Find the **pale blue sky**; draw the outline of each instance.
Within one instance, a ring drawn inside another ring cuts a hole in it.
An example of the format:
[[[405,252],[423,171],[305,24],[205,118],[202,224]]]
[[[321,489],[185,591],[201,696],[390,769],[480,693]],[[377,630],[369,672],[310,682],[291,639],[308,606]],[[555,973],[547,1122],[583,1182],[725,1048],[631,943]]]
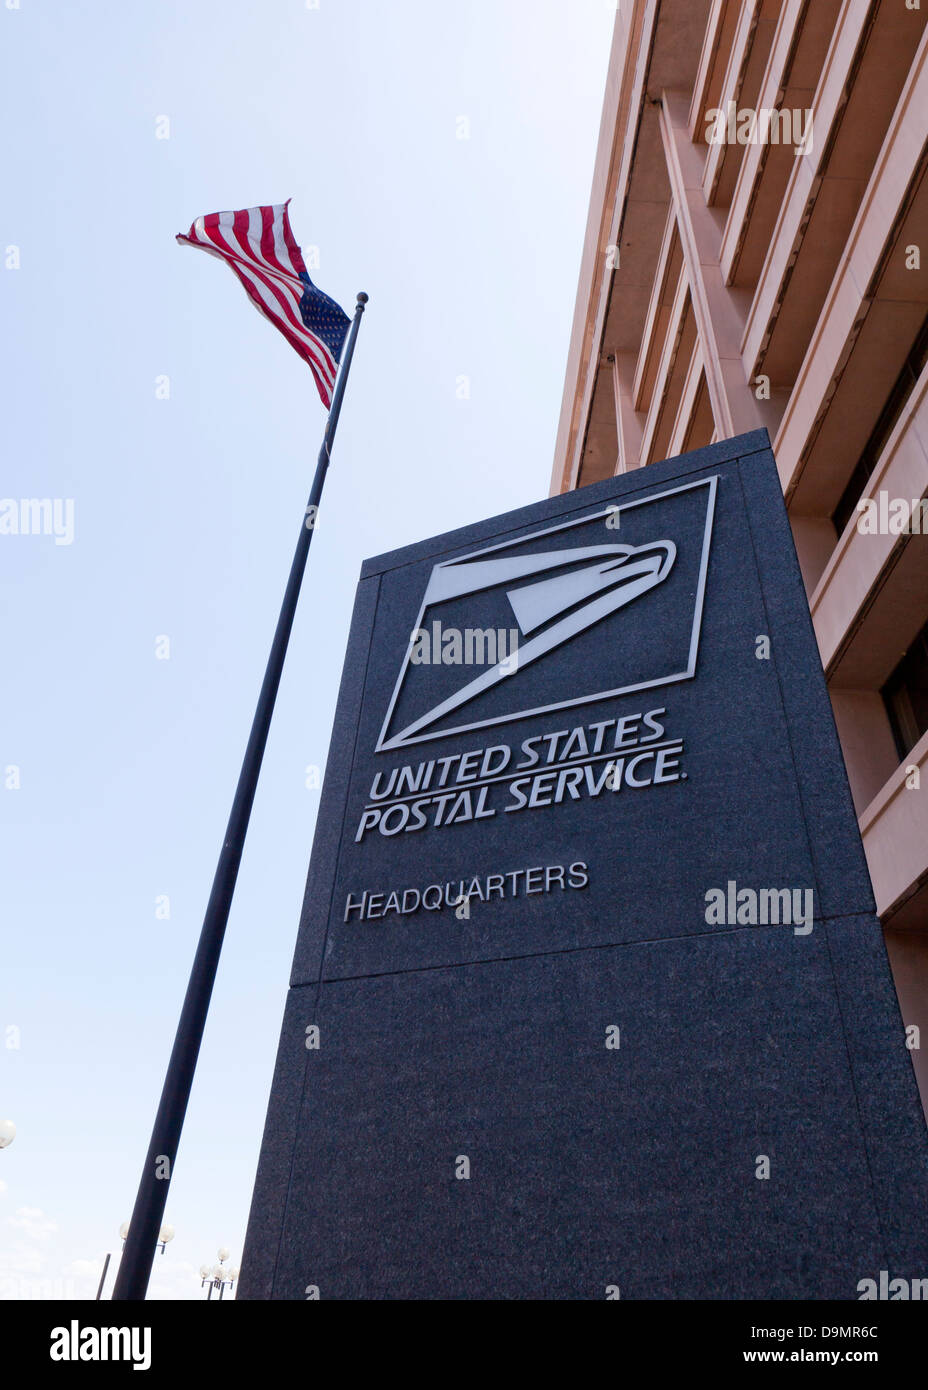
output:
[[[0,1116],[15,1120],[18,1138],[0,1157],[0,1297],[94,1292],[105,1250],[118,1251],[117,1227],[128,1217],[325,419],[307,367],[251,306],[232,274],[211,257],[173,242],[198,214],[287,199],[297,240],[321,250],[315,281],[351,312],[358,289],[370,294],[271,736],[167,1211],[178,1237],[156,1264],[154,1296],[203,1297],[193,1271],[226,1243],[239,1261],[318,803],[304,770],[324,763],[357,575],[363,558],[547,495],[614,12],[612,0],[304,0],[26,0],[0,9],[3,174],[0,225],[5,450],[0,496],[74,499],[74,542],[0,534],[5,658],[0,711],[0,769],[20,768],[18,791],[1,784],[3,965],[0,981]],[[170,660],[155,659],[158,636],[170,637]],[[157,896],[170,896],[170,920],[156,918]],[[169,377],[170,399],[156,399],[158,376]],[[458,378],[470,378],[470,399],[458,399]]]

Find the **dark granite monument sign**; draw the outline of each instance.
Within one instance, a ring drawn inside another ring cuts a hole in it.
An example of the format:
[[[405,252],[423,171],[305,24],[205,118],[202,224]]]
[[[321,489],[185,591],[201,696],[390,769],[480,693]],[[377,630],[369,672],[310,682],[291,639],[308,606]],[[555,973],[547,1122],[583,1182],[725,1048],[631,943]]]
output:
[[[239,1297],[286,1299],[858,1298],[863,1279],[928,1277],[925,1129],[774,460],[760,431],[369,560],[359,585],[247,1237]]]

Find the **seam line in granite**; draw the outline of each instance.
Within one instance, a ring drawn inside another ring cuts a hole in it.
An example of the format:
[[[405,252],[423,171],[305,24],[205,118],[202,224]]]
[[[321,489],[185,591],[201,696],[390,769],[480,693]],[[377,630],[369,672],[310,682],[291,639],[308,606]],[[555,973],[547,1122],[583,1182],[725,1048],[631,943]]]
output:
[[[480,965],[488,965],[588,952],[724,938],[753,933],[759,930],[780,930],[776,923],[762,927],[749,925],[714,931],[689,933],[676,936],[635,938],[628,941],[611,941],[578,946],[571,946],[505,956],[478,957],[470,960],[415,966],[392,970],[372,971],[363,974],[331,976],[318,981],[310,980],[291,985],[290,989],[309,989],[324,984],[331,984],[402,975],[411,975],[438,970],[454,970]],[[878,921],[871,912],[864,912],[837,914],[832,917],[814,919],[813,925],[827,926],[830,922],[857,919],[873,922]]]
[[[319,996],[337,875],[337,868],[341,855],[350,783],[350,770],[354,765],[366,687],[369,675],[373,634],[380,594],[380,575],[368,577],[376,580],[377,591],[374,597],[366,637],[367,646],[360,688],[350,757],[347,762],[348,774],[345,780],[342,802],[341,824],[335,854],[319,964],[319,975],[315,983],[313,1012],[318,1014]],[[284,1201],[281,1205],[281,1213],[270,1293],[272,1300],[276,1289],[288,1209],[293,1185],[299,1118],[304,1112],[309,1066],[309,1054],[304,1052],[304,1063],[299,1104],[294,1113],[293,1125]],[[338,719],[338,703],[334,717]],[[366,581],[358,580],[358,587]]]
[[[348,806],[364,707],[371,666],[371,656],[381,596],[381,579],[379,575],[370,578],[376,578],[377,588],[373,599],[366,635],[366,650],[363,673],[360,681],[355,724],[350,756],[342,765],[346,770],[343,782],[343,795],[341,799],[341,815],[337,844],[333,860],[327,908],[325,914],[318,970],[318,983],[322,982],[328,938],[333,914],[333,906],[348,817]]]
[[[825,943],[847,1062],[848,1076],[856,1110],[871,1193],[871,1198],[885,1258],[887,1249],[886,1236],[871,1161],[869,1133],[862,1113],[838,981],[827,932]],[[807,792],[800,774],[774,639],[774,672],[786,733],[786,737],[798,792],[799,807],[819,902],[822,901],[818,857],[810,829],[806,806]],[[747,530],[755,565],[761,601],[768,633],[773,631],[754,538],[753,519],[747,500],[739,468],[737,469],[738,483],[747,520]],[[813,625],[812,642],[817,644]]]
[[[341,855],[350,789],[351,773],[359,735],[360,717],[370,661],[371,641],[377,604],[379,599],[380,577],[375,575],[368,580],[359,580],[346,649],[346,654],[330,736],[321,796],[314,831],[300,913],[297,937],[290,972],[292,976],[304,934],[312,934],[306,930],[316,914],[317,899],[323,897],[321,892],[314,893],[310,904],[310,877],[315,856],[319,828],[330,802],[335,802],[335,814],[328,817],[329,822],[338,827],[338,841],[332,859],[331,887],[328,896],[327,910],[323,915],[323,953],[320,957],[320,972],[324,958],[324,948],[332,913],[339,860]],[[338,713],[341,700],[345,664],[351,643],[355,611],[362,586],[373,582],[377,592],[373,601],[367,637],[367,654],[358,686],[357,705],[358,720],[354,723],[354,735],[348,757],[331,760],[332,747],[338,736]],[[349,772],[341,788],[329,783],[330,762],[348,766]]]
[[[883,1267],[889,1269],[889,1252],[887,1239],[882,1217],[882,1210],[871,1162],[870,1145],[870,1131],[865,1121],[860,1102],[860,1096],[855,1074],[854,1062],[852,1057],[841,997],[841,990],[829,941],[826,933],[826,945],[838,1012],[841,1025],[849,1078],[854,1100],[863,1147],[874,1210],[884,1252]],[[887,961],[886,968],[890,969]]]
[[[775,643],[773,653],[773,667],[786,742],[793,771],[801,820],[818,902],[822,903],[821,882],[815,849],[806,812],[806,800],[803,783],[792,734]],[[773,628],[755,543],[751,512],[745,492],[739,468],[736,473],[747,525],[746,529],[754,563],[758,589],[766,630],[773,642]],[[771,449],[771,456],[776,467]]]
[[[845,808],[850,814],[859,840],[858,818],[853,805],[848,776],[829,694],[826,675],[821,660],[816,632],[792,539],[788,513],[785,519],[795,583],[804,603],[799,615],[804,619],[810,645],[818,660],[825,698],[821,706],[821,716],[830,728],[832,745],[838,754],[836,795],[840,798],[843,792]],[[799,777],[796,771],[804,822],[808,828],[807,809],[813,810],[816,798],[821,799],[821,792],[807,786],[807,781]],[[809,835],[809,850],[816,878],[819,879],[819,838]],[[872,886],[865,854],[861,843],[859,854],[870,890],[871,906],[868,910],[877,916]],[[791,751],[794,747],[790,720],[786,716],[787,735]],[[754,534],[751,523],[752,518],[749,510],[749,535],[754,548]],[[775,661],[776,675],[782,692],[779,662]],[[765,589],[761,586],[762,602],[767,613]],[[783,698],[784,715],[786,715],[786,702]],[[739,471],[739,485],[744,489]]]

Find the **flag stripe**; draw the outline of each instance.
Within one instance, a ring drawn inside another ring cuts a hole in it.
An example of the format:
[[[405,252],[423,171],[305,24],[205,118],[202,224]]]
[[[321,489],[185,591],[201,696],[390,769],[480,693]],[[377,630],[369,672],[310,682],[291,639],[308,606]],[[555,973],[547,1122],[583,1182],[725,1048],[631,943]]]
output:
[[[307,287],[302,279],[290,260],[282,261],[280,257],[275,239],[273,208],[248,209],[249,219],[248,239],[250,252],[263,264],[268,273],[276,277],[283,277],[300,298]],[[285,250],[282,240],[279,247]]]
[[[178,235],[177,241],[201,248],[225,261],[238,278],[255,308],[274,324],[310,368],[324,404],[329,407],[341,350],[350,321],[337,304],[314,286],[306,271],[303,256],[290,227],[287,203],[213,213],[195,219],[188,234]]]
[[[246,259],[250,248],[240,225],[234,227],[234,235],[246,256],[238,257],[233,246],[224,238],[218,229],[214,236],[221,249],[227,250],[232,266],[241,277],[247,276],[261,283],[277,301],[292,330],[298,337],[310,339],[307,343],[308,350],[314,354],[324,375],[330,376],[333,385],[337,366],[324,344],[312,335],[308,335],[299,313],[299,301],[305,286],[299,280],[300,293],[296,294],[289,284],[282,285],[275,282],[267,272]],[[272,305],[263,292],[261,296],[270,311],[269,317],[273,317]],[[242,218],[243,214],[236,214],[236,219]]]
[[[283,317],[275,309],[271,295],[282,302],[283,296],[271,285],[265,285],[260,273],[250,267],[246,268],[233,262],[232,268],[259,310],[279,328],[305,359],[311,365],[328,388],[334,386],[335,370],[318,350],[318,342],[301,327],[287,308]]]
[[[289,199],[283,206],[281,221],[284,241],[291,261],[295,266],[298,274],[302,272],[305,273],[306,269],[300,249],[293,236],[289,220],[288,207]]]
[[[247,234],[252,252],[269,273],[276,276],[285,275],[288,283],[301,295],[306,286],[293,271],[279,262],[274,251],[272,219],[269,223],[265,232],[265,212],[271,213],[270,209],[249,209],[249,225]]]
[[[225,258],[240,261],[244,259],[249,264],[249,257],[244,257],[226,242],[218,228],[213,228],[208,231],[204,230],[201,235],[201,239],[180,235],[177,240],[183,240],[206,249],[214,249]],[[268,272],[289,289],[301,293],[306,286],[288,272],[273,265],[268,265]]]
[[[323,343],[305,329],[298,317],[291,312],[282,293],[267,279],[260,285],[261,272],[227,244],[217,225],[208,235],[208,240],[196,241],[190,238],[181,238],[212,252],[227,263],[237,276],[254,304],[286,337],[304,359],[312,366],[317,377],[324,385],[323,404],[329,405],[328,393],[335,380],[336,364]],[[274,296],[282,312],[275,312],[270,294]]]
[[[263,257],[268,264],[276,264],[276,256],[273,262],[274,252],[274,216],[272,207],[261,207],[262,229],[260,243]]]

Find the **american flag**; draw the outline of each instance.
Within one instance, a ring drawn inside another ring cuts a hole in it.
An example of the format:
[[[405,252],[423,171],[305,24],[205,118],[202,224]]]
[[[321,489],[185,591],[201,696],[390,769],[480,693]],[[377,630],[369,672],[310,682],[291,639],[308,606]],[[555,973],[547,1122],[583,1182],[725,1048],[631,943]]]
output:
[[[312,284],[291,228],[288,213],[289,198],[286,203],[204,215],[194,221],[188,234],[178,234],[177,242],[196,246],[220,257],[233,269],[256,308],[276,326],[311,369],[323,404],[329,408],[339,360],[350,320],[338,304]]]

